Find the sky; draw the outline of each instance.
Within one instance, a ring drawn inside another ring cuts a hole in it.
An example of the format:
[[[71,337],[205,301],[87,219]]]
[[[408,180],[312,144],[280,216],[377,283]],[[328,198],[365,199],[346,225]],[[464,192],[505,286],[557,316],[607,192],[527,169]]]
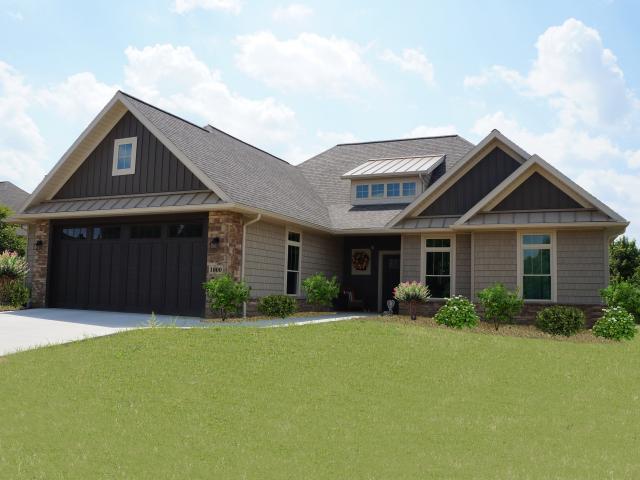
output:
[[[632,222],[628,234],[640,237],[640,35],[640,2],[611,0],[551,1],[501,1],[393,2],[365,1],[279,2],[238,0],[94,1],[89,2],[13,1],[0,0],[0,180],[8,180],[31,192],[111,97],[118,88],[201,125],[210,124],[296,164],[338,143],[416,137],[456,133],[477,143],[495,127],[532,154],[541,156]]]

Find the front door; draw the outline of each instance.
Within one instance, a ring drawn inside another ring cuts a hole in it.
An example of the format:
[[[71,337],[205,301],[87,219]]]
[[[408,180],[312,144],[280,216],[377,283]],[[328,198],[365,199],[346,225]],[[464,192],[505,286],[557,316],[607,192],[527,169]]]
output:
[[[382,267],[381,271],[382,275],[381,284],[381,298],[379,303],[383,311],[387,311],[387,300],[393,299],[393,290],[400,282],[400,254],[382,254],[381,263],[382,261]],[[394,309],[394,313],[398,313],[398,306],[396,302]]]

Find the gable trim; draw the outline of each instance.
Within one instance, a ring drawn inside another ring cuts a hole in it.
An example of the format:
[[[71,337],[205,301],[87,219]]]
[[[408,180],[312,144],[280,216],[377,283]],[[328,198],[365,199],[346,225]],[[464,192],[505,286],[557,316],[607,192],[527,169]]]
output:
[[[104,139],[108,133],[128,111],[139,121],[162,143],[208,188],[226,202],[230,202],[229,197],[222,190],[154,126],[119,90],[69,148],[22,205],[18,212],[22,213],[29,207],[42,201],[51,200],[65,183],[78,169],[92,152]],[[65,167],[69,167],[65,172]]]
[[[475,215],[483,210],[490,210],[511,193],[535,172],[540,173],[555,186],[560,189],[585,208],[597,208],[618,223],[628,223],[625,219],[586,191],[537,155],[533,155],[530,159],[503,181],[452,225],[457,226],[463,225]]]
[[[531,156],[520,147],[497,130],[493,130],[477,145],[472,149],[458,162],[429,188],[426,190],[410,204],[387,223],[385,227],[391,227],[417,210],[426,208],[436,200],[458,180],[488,154],[495,147],[499,148],[515,160],[521,164],[525,163]]]

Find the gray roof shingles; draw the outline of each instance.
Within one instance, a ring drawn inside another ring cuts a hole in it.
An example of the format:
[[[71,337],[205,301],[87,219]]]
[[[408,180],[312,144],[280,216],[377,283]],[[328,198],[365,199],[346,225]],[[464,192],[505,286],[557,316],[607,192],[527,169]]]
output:
[[[7,206],[14,211],[18,211],[26,201],[30,194],[8,181],[0,181],[0,204]]]

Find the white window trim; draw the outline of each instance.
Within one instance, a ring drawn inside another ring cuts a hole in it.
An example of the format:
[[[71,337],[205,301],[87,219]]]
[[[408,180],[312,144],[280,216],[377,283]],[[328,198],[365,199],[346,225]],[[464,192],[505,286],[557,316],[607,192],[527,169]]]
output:
[[[356,183],[352,181],[351,190],[351,200],[353,205],[385,204],[396,203],[404,203],[413,201],[421,193],[424,186],[420,179],[413,177],[408,179],[404,178],[392,179],[381,179],[379,182],[372,179],[365,182],[359,181]],[[412,183],[416,186],[414,195],[403,195],[403,183]],[[399,184],[399,196],[388,196],[387,184]],[[357,193],[357,186],[368,185],[368,196],[363,198],[358,198]],[[383,184],[383,196],[373,196],[372,185]]]
[[[519,297],[523,299],[523,249],[530,249],[542,248],[550,250],[551,291],[551,300],[541,299],[524,299],[525,303],[557,303],[557,243],[555,230],[539,231],[528,231],[524,230],[517,232],[517,285]],[[550,235],[551,245],[543,244],[531,244],[523,245],[523,235]]]
[[[420,279],[421,284],[426,282],[426,255],[427,251],[442,251],[450,252],[450,296],[456,295],[456,234],[421,234],[421,256]],[[450,239],[450,247],[426,247],[426,239]],[[443,298],[436,297],[432,297],[432,299],[443,300]]]
[[[137,141],[137,137],[131,137],[127,138],[116,139],[114,142],[113,160],[112,167],[112,176],[128,175],[135,174],[136,161]],[[128,144],[132,144],[131,164],[129,168],[125,169],[118,169],[117,167],[119,146],[124,144]]]
[[[300,297],[301,295],[302,260],[302,249],[303,233],[299,230],[294,230],[287,227],[285,230],[285,247],[284,270],[284,294],[293,297]],[[296,289],[296,294],[291,294],[287,293],[287,275],[289,271],[296,271],[288,269],[288,247],[291,245],[299,247],[299,260],[297,273],[298,273]],[[300,235],[300,242],[289,240],[289,233],[295,233]]]

